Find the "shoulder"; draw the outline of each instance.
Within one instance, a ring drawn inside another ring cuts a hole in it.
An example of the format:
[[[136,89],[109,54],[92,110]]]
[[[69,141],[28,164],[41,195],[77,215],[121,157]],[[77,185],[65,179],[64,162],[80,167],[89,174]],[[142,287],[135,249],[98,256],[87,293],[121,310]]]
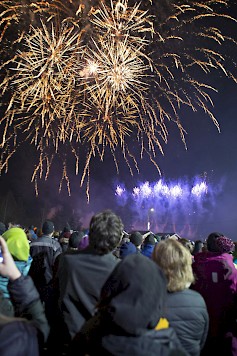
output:
[[[178,292],[168,293],[167,300],[167,305],[176,307],[185,306],[192,306],[193,308],[198,307],[205,308],[206,310],[206,305],[204,300],[200,293],[196,291],[190,289],[186,289]]]
[[[61,248],[60,243],[52,238],[48,236],[43,236],[31,242],[30,247],[30,249],[39,247],[50,248],[56,249]]]

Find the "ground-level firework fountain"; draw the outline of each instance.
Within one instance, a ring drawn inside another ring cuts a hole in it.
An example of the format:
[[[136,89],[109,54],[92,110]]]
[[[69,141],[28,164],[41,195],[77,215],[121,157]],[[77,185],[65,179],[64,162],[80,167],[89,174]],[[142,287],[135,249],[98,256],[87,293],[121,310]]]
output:
[[[159,232],[163,233],[168,232],[178,233],[180,236],[194,239],[201,238],[199,231],[200,225],[204,219],[207,222],[215,205],[216,197],[221,191],[221,184],[214,186],[209,183],[205,180],[198,178],[194,178],[190,180],[182,179],[175,181],[166,181],[161,179],[156,182],[144,182],[139,184],[130,191],[122,184],[117,185],[115,192],[117,203],[125,209],[130,212],[131,224],[128,228],[138,230],[150,230],[155,233]]]

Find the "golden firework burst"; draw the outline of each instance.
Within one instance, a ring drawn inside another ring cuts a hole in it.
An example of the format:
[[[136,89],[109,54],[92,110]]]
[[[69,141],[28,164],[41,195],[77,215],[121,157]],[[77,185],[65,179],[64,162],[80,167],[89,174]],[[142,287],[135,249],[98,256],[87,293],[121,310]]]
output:
[[[228,12],[229,0],[187,1],[178,5],[159,2],[145,1],[138,4],[131,0],[123,0],[117,1],[53,0],[24,2],[14,1],[3,1],[0,6],[0,18],[1,40],[4,46],[1,50],[3,78],[0,85],[5,112],[0,122],[2,129],[1,152],[1,170],[7,169],[8,163],[14,152],[18,150],[23,140],[35,145],[39,153],[39,161],[35,168],[32,179],[36,182],[44,173],[48,176],[55,154],[62,155],[63,170],[61,183],[65,180],[70,191],[65,149],[68,145],[76,160],[76,172],[78,172],[79,154],[81,146],[86,146],[88,154],[84,168],[80,170],[82,184],[87,176],[87,192],[89,196],[89,183],[90,165],[94,156],[98,155],[102,161],[109,150],[118,169],[117,151],[121,152],[132,174],[134,166],[138,171],[137,157],[130,145],[137,142],[141,158],[146,152],[159,171],[157,157],[158,153],[164,154],[162,144],[168,142],[168,122],[174,123],[178,128],[182,139],[185,145],[185,130],[180,113],[183,107],[189,108],[194,112],[201,110],[208,114],[219,130],[219,124],[213,113],[212,91],[217,91],[211,80],[213,72],[218,72],[237,82],[231,67],[235,62],[228,62],[224,48],[227,43],[236,48],[236,41],[228,35],[219,20],[237,22]],[[15,31],[11,53],[9,34],[13,27]]]

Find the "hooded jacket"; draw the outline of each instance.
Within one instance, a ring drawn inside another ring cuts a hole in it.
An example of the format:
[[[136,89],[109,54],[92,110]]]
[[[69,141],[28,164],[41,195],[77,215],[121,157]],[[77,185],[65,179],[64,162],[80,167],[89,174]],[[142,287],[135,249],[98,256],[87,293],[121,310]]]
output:
[[[228,333],[232,334],[233,330],[233,326],[236,330],[236,315],[235,308],[237,288],[237,271],[233,263],[232,255],[227,253],[213,252],[207,251],[195,255],[195,261],[193,264],[193,270],[196,280],[192,287],[192,288],[200,293],[203,297],[206,303],[210,321],[209,334],[209,338],[215,338],[217,342],[224,345],[224,339]],[[237,347],[237,339],[234,335],[231,342],[228,341],[229,345],[235,345]],[[237,348],[234,354],[231,350],[231,355],[237,355]],[[225,354],[228,355],[227,349],[225,349]]]
[[[0,356],[38,356],[41,349],[49,334],[49,327],[39,295],[30,277],[21,275],[21,277],[8,283],[8,288],[15,311],[15,315],[20,318],[8,318],[0,316]],[[23,319],[24,317],[30,320]]]
[[[23,229],[19,228],[11,228],[4,232],[3,236],[6,241],[9,251],[14,259],[16,265],[18,269],[24,276],[28,275],[29,270],[32,262],[32,259],[30,255],[30,248],[28,240],[26,235]],[[10,298],[7,286],[9,281],[7,277],[0,276],[0,290],[5,298],[9,299],[10,304]]]
[[[155,263],[146,257],[139,254],[133,254],[126,257],[118,264],[105,283],[102,289],[97,314],[85,323],[83,327],[73,340],[69,355],[127,355],[139,356],[152,355],[172,355],[186,355],[182,348],[176,335],[172,328],[160,330],[155,330],[156,326],[163,315],[163,311],[166,298],[166,280],[163,273]]]

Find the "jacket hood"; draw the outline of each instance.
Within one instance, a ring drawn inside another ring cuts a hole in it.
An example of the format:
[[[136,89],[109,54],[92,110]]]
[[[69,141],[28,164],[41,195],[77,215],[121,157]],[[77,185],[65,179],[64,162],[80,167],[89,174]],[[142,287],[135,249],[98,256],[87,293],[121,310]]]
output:
[[[29,242],[25,233],[23,229],[19,228],[12,228],[4,232],[3,236],[6,241],[9,251],[15,260],[23,261],[27,261],[29,257],[30,253],[30,247]]]
[[[204,251],[206,252],[202,252],[198,253],[194,256],[195,262],[200,263],[205,263],[209,261],[224,260],[225,260],[233,261],[233,257],[232,255],[228,253],[214,252],[208,251]]]
[[[141,335],[146,331],[155,327],[162,316],[167,293],[166,290],[166,279],[160,268],[151,260],[140,254],[131,254],[123,259],[115,268],[103,286],[101,292],[101,297],[98,306],[100,312],[105,311],[109,316],[113,322],[127,333],[133,335]]]

